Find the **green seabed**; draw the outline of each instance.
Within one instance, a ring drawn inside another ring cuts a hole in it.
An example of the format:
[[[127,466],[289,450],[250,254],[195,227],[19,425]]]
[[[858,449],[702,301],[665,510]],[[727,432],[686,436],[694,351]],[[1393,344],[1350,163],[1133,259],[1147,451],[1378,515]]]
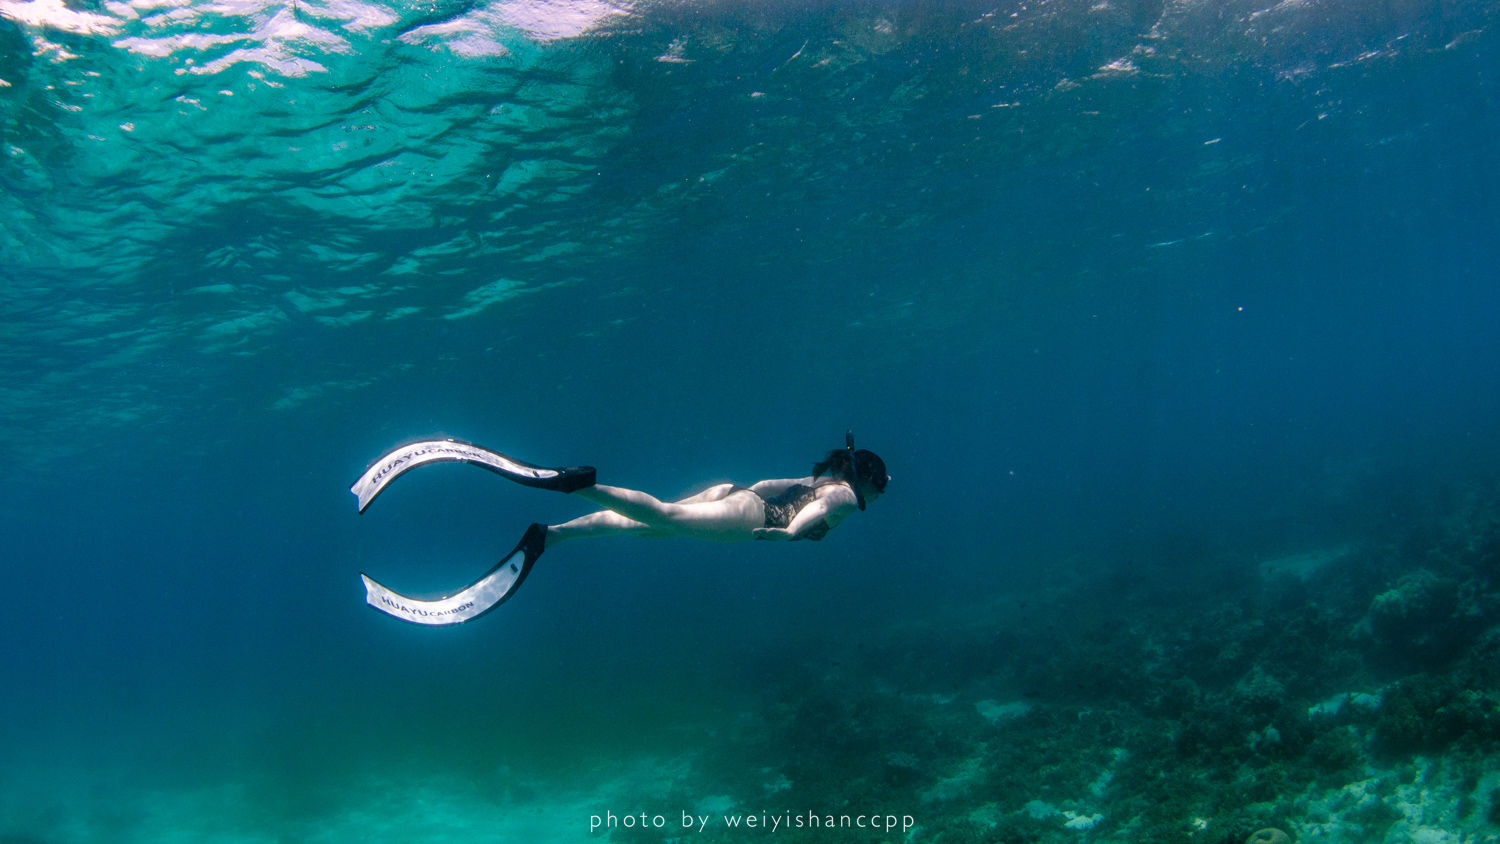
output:
[[[47,770],[4,798],[0,829],[5,842],[347,841],[722,842],[752,840],[934,842],[1163,842],[1236,844],[1269,827],[1308,842],[1474,842],[1500,837],[1500,627],[1500,487],[1473,487],[1429,510],[1433,516],[1360,541],[1257,557],[1204,541],[1090,569],[1074,559],[1046,587],[1023,587],[982,607],[901,620],[810,651],[803,644],[759,651],[737,670],[756,678],[730,707],[719,701],[675,723],[623,711],[617,724],[585,724],[572,745],[551,734],[528,755],[509,752],[528,732],[495,700],[493,721],[468,743],[448,737],[427,757],[410,734],[382,760],[300,759],[289,748],[198,778],[160,764],[143,780],[107,763],[71,770]],[[659,693],[669,699],[680,678],[662,675]]]

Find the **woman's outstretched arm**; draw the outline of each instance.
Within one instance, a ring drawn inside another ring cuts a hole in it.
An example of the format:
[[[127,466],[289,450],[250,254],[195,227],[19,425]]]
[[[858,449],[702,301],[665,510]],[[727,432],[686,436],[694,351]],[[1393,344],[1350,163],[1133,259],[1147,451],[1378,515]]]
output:
[[[773,497],[780,494],[790,487],[797,485],[814,486],[815,478],[807,477],[792,479],[773,479],[760,481],[752,485],[750,489],[763,497]]]
[[[857,507],[857,500],[852,490],[843,483],[824,487],[828,491],[803,507],[785,528],[756,528],[754,534],[756,539],[786,540],[798,538],[802,532],[821,521],[826,521],[830,528],[834,526]]]

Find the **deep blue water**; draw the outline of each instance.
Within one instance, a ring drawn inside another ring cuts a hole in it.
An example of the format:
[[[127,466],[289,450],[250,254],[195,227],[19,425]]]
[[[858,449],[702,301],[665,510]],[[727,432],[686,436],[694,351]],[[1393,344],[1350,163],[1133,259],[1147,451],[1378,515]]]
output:
[[[1019,664],[1066,629],[1181,630],[1182,606],[1228,606],[1275,627],[1251,574],[1262,561],[1341,548],[1394,548],[1289,602],[1345,608],[1328,629],[1351,630],[1375,596],[1421,567],[1461,582],[1484,632],[1500,620],[1491,564],[1418,548],[1488,547],[1500,461],[1500,89],[1493,3],[937,3],[47,4],[0,1],[0,429],[7,443],[0,513],[9,621],[0,640],[0,841],[593,840],[591,813],[733,805],[744,811],[911,811],[923,827],[874,841],[1002,840],[1027,801],[995,784],[934,798],[982,727],[974,702],[1023,696],[1042,711],[1107,708],[1119,693],[1062,688],[1057,671]],[[708,483],[800,475],[850,427],[895,476],[887,495],[820,543],[719,545],[603,539],[550,551],[515,601],[460,629],[412,629],[363,606],[360,570],[406,591],[446,590],[480,573],[534,521],[562,522],[587,507],[458,465],[419,470],[359,516],[347,485],[387,447],[430,435],[466,438],[541,464],[597,464],[602,481],[677,497]],[[1351,639],[1347,672],[1286,689],[1288,712],[1333,692],[1372,691],[1449,664],[1420,653],[1421,672]],[[1143,840],[1142,821],[1116,801],[1090,833],[1094,840]],[[939,714],[868,717],[893,685]],[[1174,667],[1210,693],[1257,676],[1248,661],[1222,677]],[[1496,737],[1472,732],[1427,754],[1489,755]],[[1289,813],[1291,792],[1257,798],[1306,836],[1316,818]],[[919,722],[951,738],[924,752],[894,726]],[[1108,735],[1074,756],[1092,766],[1131,741]],[[1481,807],[1441,833],[1496,834]],[[1489,634],[1469,628],[1446,656],[1462,665]],[[755,795],[726,770],[790,783]],[[1500,702],[1500,683],[1465,674],[1470,693]],[[1240,827],[1219,819],[1210,840],[1244,840]],[[878,788],[859,778],[884,757]]]

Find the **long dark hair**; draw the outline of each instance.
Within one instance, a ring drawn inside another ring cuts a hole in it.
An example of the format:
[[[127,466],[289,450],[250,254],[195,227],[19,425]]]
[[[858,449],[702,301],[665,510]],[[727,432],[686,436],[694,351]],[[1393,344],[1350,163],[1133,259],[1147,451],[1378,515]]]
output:
[[[826,475],[848,481],[852,483],[858,480],[868,481],[878,490],[883,492],[889,479],[883,460],[873,452],[863,449],[854,450],[847,448],[831,450],[824,460],[813,465],[812,475],[815,479]]]

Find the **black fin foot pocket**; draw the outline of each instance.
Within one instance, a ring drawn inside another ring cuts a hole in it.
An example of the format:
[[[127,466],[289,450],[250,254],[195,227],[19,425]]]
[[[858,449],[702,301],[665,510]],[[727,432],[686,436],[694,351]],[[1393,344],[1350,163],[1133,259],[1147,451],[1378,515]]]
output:
[[[594,467],[587,466],[585,467],[570,467],[562,470],[564,483],[559,486],[560,491],[567,493],[594,486],[596,482],[596,471]]]
[[[517,483],[527,486],[567,493],[594,486],[596,482],[596,469],[590,466],[548,469],[549,475],[541,477],[525,474],[506,475]]]
[[[523,556],[528,565],[534,562],[545,550],[546,536],[548,529],[546,525],[539,523],[533,523],[528,527],[519,544],[517,550],[524,551]]]

